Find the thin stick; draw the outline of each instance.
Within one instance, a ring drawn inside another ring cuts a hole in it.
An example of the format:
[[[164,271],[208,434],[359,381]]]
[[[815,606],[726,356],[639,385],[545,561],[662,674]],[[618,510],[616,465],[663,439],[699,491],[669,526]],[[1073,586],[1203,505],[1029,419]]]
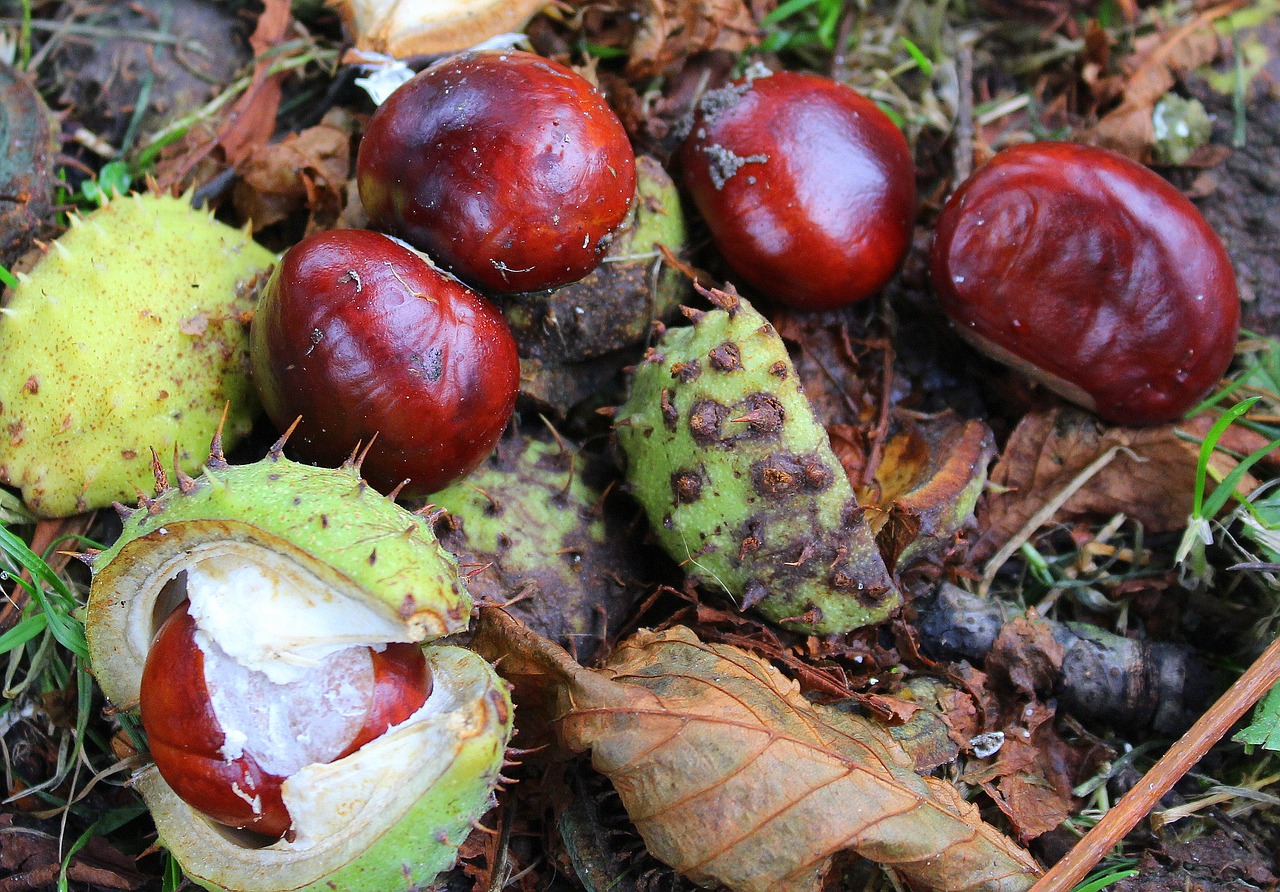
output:
[[[1109,851],[1152,810],[1163,796],[1225,735],[1232,725],[1280,680],[1280,638],[1279,636],[1231,687],[1165,754],[1129,792],[1056,864],[1031,888],[1030,892],[1070,892]]]
[[[953,163],[954,169],[954,177],[953,187],[965,181],[972,171],[974,155],[973,80],[973,46],[966,42],[960,46],[957,59],[958,101]]]

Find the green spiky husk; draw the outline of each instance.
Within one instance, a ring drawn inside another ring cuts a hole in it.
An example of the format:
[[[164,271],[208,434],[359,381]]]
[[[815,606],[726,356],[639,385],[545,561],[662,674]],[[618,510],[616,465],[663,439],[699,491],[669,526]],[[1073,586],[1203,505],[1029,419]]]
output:
[[[744,606],[753,606],[769,619],[806,632],[835,633],[884,620],[900,602],[899,590],[883,562],[848,481],[802,389],[783,342],[770,324],[746,302],[736,299],[698,318],[693,326],[669,330],[636,370],[631,395],[616,415],[617,438],[627,461],[627,479],[662,546],[701,585],[724,590]]]
[[[467,572],[468,587],[480,602],[500,603],[516,599],[505,608],[536,632],[563,645],[584,661],[628,615],[640,590],[628,568],[632,558],[621,535],[610,535],[603,511],[603,494],[596,486],[590,458],[568,443],[517,437],[504,437],[491,457],[467,479],[431,496],[431,502],[449,513],[436,527],[444,545],[474,570]]]
[[[117,198],[73,223],[12,290],[0,326],[0,348],[8,359],[0,369],[0,422],[9,433],[0,442],[0,480],[21,488],[27,505],[40,516],[64,516],[134,498],[135,488],[148,486],[151,449],[166,457],[177,448],[182,468],[194,474],[224,409],[229,407],[224,433],[229,447],[250,428],[258,406],[247,372],[248,342],[245,321],[254,304],[250,281],[274,262],[274,255],[240,230],[225,226],[179,197],[132,195]]]

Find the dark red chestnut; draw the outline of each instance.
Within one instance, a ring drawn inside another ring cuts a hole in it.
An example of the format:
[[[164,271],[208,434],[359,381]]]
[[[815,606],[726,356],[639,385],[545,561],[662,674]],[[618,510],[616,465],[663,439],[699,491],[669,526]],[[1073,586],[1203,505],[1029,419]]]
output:
[[[251,356],[255,383],[269,417],[281,429],[302,418],[289,443],[304,460],[333,466],[344,460],[358,443],[373,444],[361,467],[366,480],[384,492],[409,479],[406,494],[429,495],[470,472],[490,453],[513,411],[519,380],[518,349],[500,312],[485,299],[434,267],[419,254],[386,235],[364,230],[336,230],[310,235],[287,252],[265,288],[251,328]]]
[[[254,754],[254,740],[248,740],[236,746],[237,752],[228,753],[228,737],[217,715],[206,676],[206,657],[196,641],[197,626],[184,604],[175,609],[161,626],[147,657],[141,683],[140,712],[151,755],[162,777],[178,796],[216,822],[278,838],[286,833],[292,823],[280,791],[285,777],[265,771]],[[334,758],[346,756],[408,718],[424,704],[433,684],[421,649],[413,644],[388,644],[382,651],[366,649],[372,665],[372,691],[361,723],[350,741]]]
[[[916,197],[913,162],[905,138],[893,122],[875,104],[852,89],[817,75],[791,72],[751,76],[709,93],[701,102],[690,133],[679,153],[683,180],[726,262],[750,285],[777,300],[801,309],[829,309],[862,300],[880,290],[901,266],[911,239]]]
[[[623,224],[636,188],[635,156],[623,127],[598,90],[571,69],[536,55],[511,50],[457,55],[428,68],[397,89],[372,116],[358,150],[357,175],[360,198],[374,225],[407,240],[467,283],[490,292],[511,293],[552,288],[581,279],[599,264],[616,230]]]
[[[1178,419],[1216,384],[1231,362],[1238,334],[1240,304],[1231,263],[1220,240],[1189,200],[1148,168],[1107,150],[1067,143],[1034,143],[1000,152],[951,195],[939,219],[931,256],[932,286],[958,330],[980,349],[1042,381],[1053,390],[1113,422],[1135,425]]]

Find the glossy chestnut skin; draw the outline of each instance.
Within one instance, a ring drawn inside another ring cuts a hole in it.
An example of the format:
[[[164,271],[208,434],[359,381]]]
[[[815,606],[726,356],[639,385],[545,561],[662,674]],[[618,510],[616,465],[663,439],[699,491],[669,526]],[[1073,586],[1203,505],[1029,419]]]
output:
[[[1151,170],[1111,151],[1068,143],[1034,143],[1002,151],[952,194],[938,221],[930,259],[933,288],[957,329],[982,350],[1034,376],[1056,391],[1113,422],[1134,426],[1178,419],[1216,384],[1231,362],[1238,334],[1240,308],[1233,268],[1220,240],[1190,201]]]
[[[279,838],[289,830],[292,821],[280,795],[284,778],[264,771],[249,751],[230,761],[219,754],[226,738],[213,708],[204,673],[204,657],[195,641],[196,625],[184,603],[174,610],[160,627],[146,660],[141,686],[140,712],[151,755],[162,777],[180,798],[218,823]],[[420,648],[410,644],[389,644],[382,652],[373,651],[374,693],[361,729],[338,758],[346,756],[405,720],[424,704],[433,684]],[[249,802],[256,799],[260,807],[256,813]]]
[[[773,299],[803,310],[829,309],[862,300],[879,291],[898,270],[910,245],[916,198],[913,160],[905,138],[895,124],[869,100],[852,89],[822,77],[793,71],[745,78],[706,95],[678,156],[683,180],[726,262],[749,284]]]
[[[428,68],[397,89],[372,116],[358,150],[357,179],[361,201],[374,226],[401,237],[472,286],[488,292],[513,293],[557,287],[582,278],[600,263],[616,229],[624,222],[636,187],[635,156],[624,128],[597,89],[567,67],[533,54],[513,51],[463,53]]]
[[[267,413],[280,430],[302,418],[288,444],[301,458],[318,464],[337,465],[360,443],[372,445],[360,469],[371,485],[385,493],[407,479],[406,495],[433,493],[473,470],[491,452],[514,409],[520,369],[516,345],[500,312],[484,298],[430,265],[421,255],[385,235],[365,230],[333,230],[308,236],[287,252],[263,291],[252,325],[250,350],[255,384]]]

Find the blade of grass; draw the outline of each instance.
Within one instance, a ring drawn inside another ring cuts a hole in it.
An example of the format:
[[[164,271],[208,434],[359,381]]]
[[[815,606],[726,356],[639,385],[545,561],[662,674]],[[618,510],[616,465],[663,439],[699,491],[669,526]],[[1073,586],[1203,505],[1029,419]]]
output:
[[[0,636],[0,654],[7,653],[23,645],[43,633],[48,626],[47,614],[37,613],[24,619],[11,629]]]
[[[1197,464],[1193,502],[1192,517],[1203,518],[1205,482],[1208,476],[1208,465],[1212,454],[1225,430],[1237,419],[1246,413],[1260,398],[1254,397],[1242,401],[1226,411],[1215,421],[1203,442]]]
[[[761,24],[765,26],[775,24],[819,2],[819,0],[788,0],[778,6],[761,20]]]
[[[1260,448],[1239,462],[1223,479],[1204,503],[1204,517],[1214,517],[1232,496],[1237,495],[1237,489],[1241,480],[1258,461],[1274,453],[1280,446],[1280,438]],[[1250,508],[1250,502],[1245,498],[1241,498],[1241,504]]]
[[[82,659],[88,660],[88,653],[82,625],[70,615],[79,605],[65,582],[53,572],[42,558],[33,552],[22,540],[7,529],[0,527],[0,550],[31,574],[32,583],[17,577],[17,581],[34,598],[46,617],[50,631],[61,645]],[[55,596],[51,600],[50,591]]]

